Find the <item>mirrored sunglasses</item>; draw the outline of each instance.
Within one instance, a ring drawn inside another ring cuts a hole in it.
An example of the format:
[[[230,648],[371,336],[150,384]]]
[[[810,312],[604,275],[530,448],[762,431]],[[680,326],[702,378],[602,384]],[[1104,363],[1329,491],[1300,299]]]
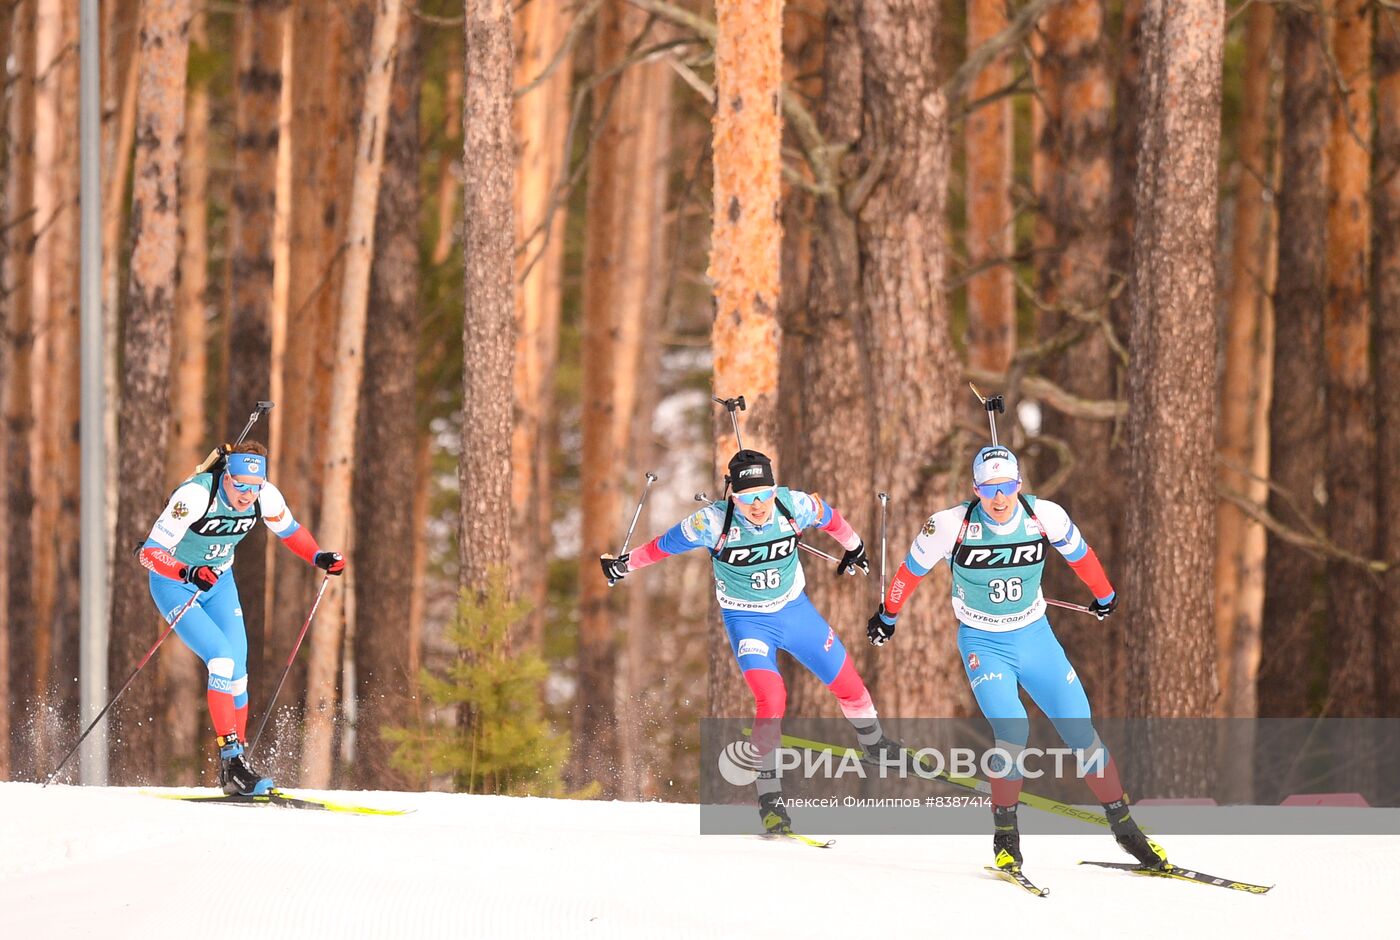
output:
[[[975,488],[981,499],[990,500],[999,495],[1013,496],[1020,485],[1021,480],[1009,480],[998,483],[975,484]]]
[[[229,481],[235,490],[242,493],[254,492],[253,493],[259,492],[263,485],[263,482],[251,483],[242,483],[229,476]]]
[[[748,506],[772,497],[775,492],[775,487],[770,486],[761,489],[743,493],[733,493],[733,499]]]

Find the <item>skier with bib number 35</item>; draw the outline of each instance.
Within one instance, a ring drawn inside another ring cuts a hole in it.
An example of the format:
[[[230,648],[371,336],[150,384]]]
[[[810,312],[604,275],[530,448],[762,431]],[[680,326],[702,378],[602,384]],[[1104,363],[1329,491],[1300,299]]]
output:
[[[244,756],[247,720],[247,635],[232,567],[236,547],[260,519],[292,552],[331,575],[340,575],[346,566],[340,553],[321,550],[309,531],[295,521],[280,491],[267,478],[267,450],[257,441],[243,441],[228,452],[216,451],[200,470],[177,486],[138,554],[141,562],[150,572],[150,592],[162,616],[169,623],[195,594],[199,597],[175,627],[175,634],[204,661],[208,671],[207,700],[219,751],[221,788],[228,794],[261,795],[273,790],[273,781],[251,769]]]
[[[778,485],[770,458],[756,450],[742,449],[727,463],[732,496],[704,507],[648,543],[621,556],[602,555],[602,570],[611,582],[677,553],[705,547],[711,554],[717,595],[732,652],[755,699],[756,717],[752,741],[760,758],[757,786],[760,818],[768,833],[791,833],[791,820],[782,803],[775,751],[781,740],[780,724],[786,707],[786,687],[778,669],[777,651],[786,650],[828,687],[836,697],[844,716],[853,725],[867,764],[900,754],[900,745],[885,736],[868,691],[844,645],[805,594],[805,574],[798,556],[798,538],[804,530],[815,527],[834,537],[845,550],[836,570],[837,576],[870,570],[862,540],[837,510],[817,496]]]
[[[921,580],[939,561],[948,560],[952,574],[952,606],[959,620],[958,647],[977,704],[992,726],[997,745],[1015,760],[1027,744],[1029,722],[1018,692],[1023,687],[1052,722],[1064,742],[1076,751],[1085,781],[1103,805],[1118,844],[1146,867],[1156,869],[1166,865],[1166,851],[1147,838],[1130,814],[1116,765],[1094,729],[1087,696],[1048,621],[1040,583],[1048,547],[1053,546],[1095,595],[1090,610],[1101,620],[1114,612],[1118,598],[1099,560],[1062,507],[1050,501],[1022,494],[1018,460],[1008,448],[997,445],[981,448],[972,463],[974,499],[930,516],[867,626],[868,640],[879,647],[894,635],[898,615]],[[1019,871],[1022,861],[1016,812],[1023,780],[1016,766],[992,780],[995,866],[1006,871]]]

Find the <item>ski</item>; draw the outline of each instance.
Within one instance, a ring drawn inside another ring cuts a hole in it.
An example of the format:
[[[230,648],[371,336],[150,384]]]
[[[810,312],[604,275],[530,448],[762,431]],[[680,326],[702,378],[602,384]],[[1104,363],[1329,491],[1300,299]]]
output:
[[[1022,805],[1107,828],[1109,824],[1105,814],[1044,797],[1022,790],[1019,801]],[[780,742],[784,746],[817,751],[829,751],[839,756],[859,753],[856,749],[809,740],[784,734]],[[991,792],[990,783],[974,777],[954,776],[943,770],[932,775],[935,779],[989,796]],[[923,762],[912,748],[905,747],[904,751]]]
[[[1273,885],[1266,886],[1237,881],[1184,868],[1168,863],[1163,869],[1154,869],[1146,868],[1136,863],[1088,861],[1080,861],[1080,865],[1088,865],[1130,872],[1136,874],[1181,880],[1209,886],[1215,886],[1255,894],[1264,894],[1270,891]]]
[[[1029,880],[1020,869],[1003,869],[992,866],[984,866],[984,870],[995,875],[1003,880],[1016,885],[1033,895],[1039,897],[1049,897],[1049,889],[1039,887]]]
[[[802,844],[816,848],[828,848],[836,844],[834,839],[821,840],[790,831],[776,831],[761,834],[761,838],[770,839],[776,837],[781,837],[793,840]]]
[[[266,794],[256,795],[232,794],[193,794],[142,792],[159,798],[193,802],[250,806],[267,805],[359,815],[397,816],[408,814],[409,810],[385,809],[361,806],[292,795],[284,791],[275,789]]]

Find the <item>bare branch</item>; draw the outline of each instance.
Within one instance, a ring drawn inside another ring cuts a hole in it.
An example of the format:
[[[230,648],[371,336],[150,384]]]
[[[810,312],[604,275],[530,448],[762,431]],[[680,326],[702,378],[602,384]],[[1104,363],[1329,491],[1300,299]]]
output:
[[[1113,421],[1125,417],[1128,412],[1127,403],[1119,400],[1095,400],[1080,397],[1062,388],[1047,378],[1037,375],[1025,375],[1019,379],[1020,398],[1039,401],[1070,417],[1099,421]],[[964,377],[976,383],[1000,388],[1011,385],[1011,378],[1008,374],[979,369],[965,368]]]
[[[1041,15],[1048,9],[1063,0],[1033,0],[1020,10],[1006,28],[973,50],[943,88],[950,107],[962,97],[968,84],[995,59],[1011,47],[1019,44],[1034,28]]]
[[[1388,562],[1366,558],[1349,552],[1327,539],[1308,535],[1288,527],[1276,519],[1262,506],[1233,490],[1222,485],[1217,487],[1218,495],[1230,502],[1252,519],[1286,542],[1319,558],[1332,558],[1360,568],[1374,576],[1386,573],[1392,567]]]
[[[548,79],[572,48],[587,23],[597,12],[603,0],[592,0],[592,2],[574,18],[569,31],[552,57],[540,74],[512,93],[514,98],[520,98]]]

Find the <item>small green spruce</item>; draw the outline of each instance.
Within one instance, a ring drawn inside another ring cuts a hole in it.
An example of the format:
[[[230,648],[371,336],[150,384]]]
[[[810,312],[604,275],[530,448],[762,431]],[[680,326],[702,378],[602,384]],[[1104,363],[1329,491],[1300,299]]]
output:
[[[413,726],[385,729],[385,738],[397,744],[391,762],[397,769],[423,778],[451,774],[454,791],[505,795],[584,796],[567,792],[561,776],[569,748],[569,735],[556,732],[543,714],[541,687],[547,675],[547,663],[533,650],[511,651],[508,642],[511,627],[521,621],[530,608],[528,602],[509,600],[507,571],[503,568],[494,571],[484,597],[464,591],[454,621],[447,627],[446,638],[458,653],[454,662],[440,673],[424,668],[420,678],[423,693],[433,707],[427,719]]]

